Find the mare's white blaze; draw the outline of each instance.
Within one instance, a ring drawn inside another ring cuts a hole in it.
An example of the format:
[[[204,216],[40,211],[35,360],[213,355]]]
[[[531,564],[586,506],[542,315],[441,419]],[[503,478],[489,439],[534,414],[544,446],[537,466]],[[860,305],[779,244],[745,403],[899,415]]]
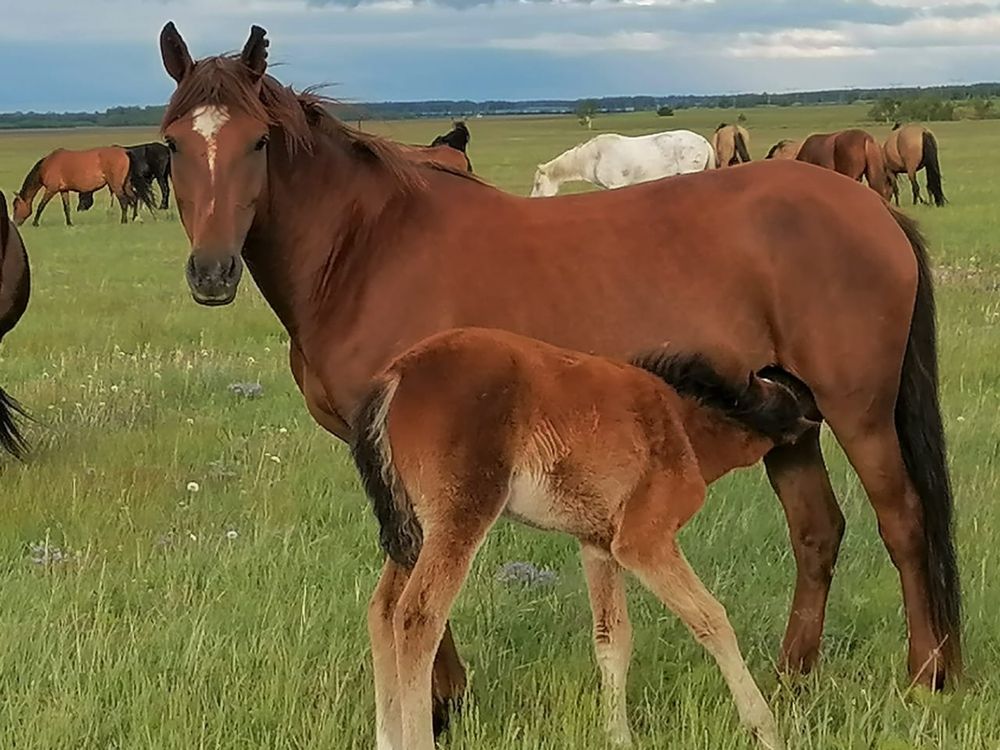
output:
[[[229,119],[227,108],[223,106],[206,105],[197,107],[192,113],[192,129],[202,136],[206,143],[206,151],[210,182],[214,187],[214,170],[217,151],[217,137],[220,130]],[[210,200],[209,213],[214,207],[214,190],[213,196]]]

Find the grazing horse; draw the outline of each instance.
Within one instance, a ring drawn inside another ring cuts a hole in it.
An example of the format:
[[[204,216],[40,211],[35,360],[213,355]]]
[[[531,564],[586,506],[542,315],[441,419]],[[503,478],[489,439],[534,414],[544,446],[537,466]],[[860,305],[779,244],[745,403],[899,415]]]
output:
[[[132,146],[124,147],[133,161],[134,167],[132,178],[133,182],[140,180],[146,185],[151,185],[154,179],[159,187],[161,197],[159,207],[162,211],[168,209],[170,188],[169,178],[170,174],[170,153],[166,145],[158,142],[151,142]],[[85,211],[93,206],[93,192],[79,194],[78,211]],[[137,205],[133,205],[133,220],[137,214]]]
[[[883,146],[886,165],[892,181],[893,196],[899,206],[897,178],[899,174],[906,173],[911,183],[913,204],[926,203],[920,193],[920,188],[915,174],[921,169],[926,169],[927,189],[937,207],[945,206],[947,201],[943,193],[941,169],[939,163],[937,142],[933,133],[928,129],[920,125],[914,124],[901,125],[897,122]]]
[[[467,154],[468,145],[471,139],[471,135],[469,129],[464,121],[455,121],[452,130],[445,134],[439,135],[435,137],[430,145],[434,147],[445,145],[461,152],[466,156],[467,168],[469,172],[473,172],[473,168]]]
[[[750,140],[748,131],[740,125],[723,123],[718,126],[713,135],[712,145],[716,155],[716,167],[725,167],[750,162],[749,146]]]
[[[19,232],[9,219],[6,197],[0,191],[0,342],[20,320],[28,305],[30,293],[30,271],[26,250]],[[29,447],[18,426],[16,416],[27,417],[26,411],[0,387],[0,448],[16,458],[22,458]]]
[[[893,189],[882,151],[872,135],[861,129],[850,129],[830,133],[809,135],[802,144],[795,159],[833,170],[860,182],[864,176],[869,186],[888,201],[892,198]]]
[[[379,747],[432,750],[431,689],[433,659],[451,609],[484,537],[502,514],[544,530],[567,533],[579,539],[593,613],[595,652],[601,670],[607,728],[614,744],[630,744],[626,707],[626,683],[632,644],[622,571],[631,571],[685,623],[699,643],[714,657],[730,689],[741,719],[767,749],[783,747],[773,716],[744,661],[724,608],[708,591],[682,555],[675,536],[703,505],[707,485],[735,468],[752,465],[777,445],[790,445],[819,425],[814,403],[801,403],[796,389],[751,372],[731,383],[698,357],[657,353],[635,360],[636,367],[564,349],[510,333],[485,329],[459,329],[432,336],[399,357],[375,380],[358,411],[352,453],[381,528],[381,545],[388,558],[367,613],[373,657]]]
[[[330,114],[323,98],[286,88],[268,74],[265,30],[254,26],[241,53],[194,60],[175,26],[168,22],[159,36],[163,64],[176,83],[161,127],[171,149],[173,185],[190,250],[183,268],[193,300],[203,305],[226,305],[236,298],[244,264],[289,335],[291,370],[313,419],[340,439],[351,439],[353,416],[372,376],[414,343],[448,328],[477,325],[513,331],[565,347],[620,359],[668,343],[678,351],[700,352],[726,377],[767,368],[793,375],[808,389],[860,478],[901,581],[909,640],[909,668],[913,681],[938,688],[961,671],[959,575],[952,534],[953,505],[938,392],[934,294],[926,247],[914,223],[868,190],[826,170],[786,161],[762,162],[613,190],[536,201],[512,195],[455,170],[413,162],[391,141],[348,127]],[[845,523],[822,458],[818,428],[791,444],[775,447],[763,460],[787,517],[798,573],[779,664],[789,672],[810,670],[818,659],[826,602]],[[442,723],[465,689],[465,672],[447,627],[434,666],[435,715]],[[705,207],[726,205],[726,221]]]
[[[549,197],[557,194],[561,184],[568,181],[583,180],[607,189],[612,189],[672,176],[714,169],[716,165],[715,153],[710,143],[700,135],[686,130],[678,130],[633,137],[616,134],[602,134],[570,149],[548,162],[538,165],[530,197]]]
[[[789,139],[783,139],[772,146],[765,157],[765,159],[780,159],[795,160],[803,142]]]
[[[104,147],[79,151],[57,149],[38,161],[28,173],[13,202],[13,218],[18,227],[32,214],[32,203],[36,194],[44,188],[44,192],[31,225],[38,226],[41,214],[51,199],[59,194],[62,200],[66,224],[71,227],[69,192],[92,193],[108,185],[121,206],[121,223],[127,223],[127,210],[138,200],[151,207],[152,201],[147,184],[139,177],[135,161],[127,151],[120,147]]]
[[[448,145],[427,146],[404,144],[398,144],[399,149],[404,153],[407,159],[415,163],[430,164],[438,164],[448,168],[470,173],[472,172],[471,163],[466,154]]]

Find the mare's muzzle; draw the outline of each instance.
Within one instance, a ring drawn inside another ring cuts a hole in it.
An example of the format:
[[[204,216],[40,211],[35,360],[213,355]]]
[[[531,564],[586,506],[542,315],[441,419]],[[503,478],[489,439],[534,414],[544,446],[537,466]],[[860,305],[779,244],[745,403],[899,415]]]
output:
[[[197,303],[209,306],[227,305],[235,299],[244,264],[238,254],[227,255],[220,259],[212,258],[201,258],[192,253],[186,266],[186,276],[193,298]]]

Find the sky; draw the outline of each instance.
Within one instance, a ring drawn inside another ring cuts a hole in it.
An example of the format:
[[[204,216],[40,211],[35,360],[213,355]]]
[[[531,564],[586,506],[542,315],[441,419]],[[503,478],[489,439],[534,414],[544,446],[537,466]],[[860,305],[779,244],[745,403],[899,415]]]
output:
[[[253,22],[268,29],[272,75],[291,85],[334,84],[326,93],[347,101],[470,99],[578,98],[604,95],[769,92],[832,88],[967,83],[1000,79],[1000,0],[22,0],[3,4],[0,14],[0,111],[87,111],[119,105],[165,103],[173,89],[160,61],[157,39],[162,24],[173,19],[196,58],[241,48]]]

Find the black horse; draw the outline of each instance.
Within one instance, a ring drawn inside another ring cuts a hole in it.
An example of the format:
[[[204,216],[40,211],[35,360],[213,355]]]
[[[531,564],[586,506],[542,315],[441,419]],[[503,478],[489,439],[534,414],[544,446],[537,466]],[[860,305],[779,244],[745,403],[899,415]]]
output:
[[[170,152],[166,145],[158,142],[150,142],[129,147],[125,147],[134,166],[130,174],[133,182],[141,180],[149,187],[155,179],[159,186],[161,195],[160,209],[167,209],[169,205]],[[80,193],[78,205],[78,211],[85,211],[92,207],[94,202],[93,193]],[[137,204],[133,209],[133,218],[137,212]]]
[[[435,146],[446,145],[465,154],[468,167],[468,171],[473,172],[471,161],[468,157],[467,148],[470,141],[470,133],[464,121],[455,121],[452,130],[445,134],[436,136],[430,145]]]

